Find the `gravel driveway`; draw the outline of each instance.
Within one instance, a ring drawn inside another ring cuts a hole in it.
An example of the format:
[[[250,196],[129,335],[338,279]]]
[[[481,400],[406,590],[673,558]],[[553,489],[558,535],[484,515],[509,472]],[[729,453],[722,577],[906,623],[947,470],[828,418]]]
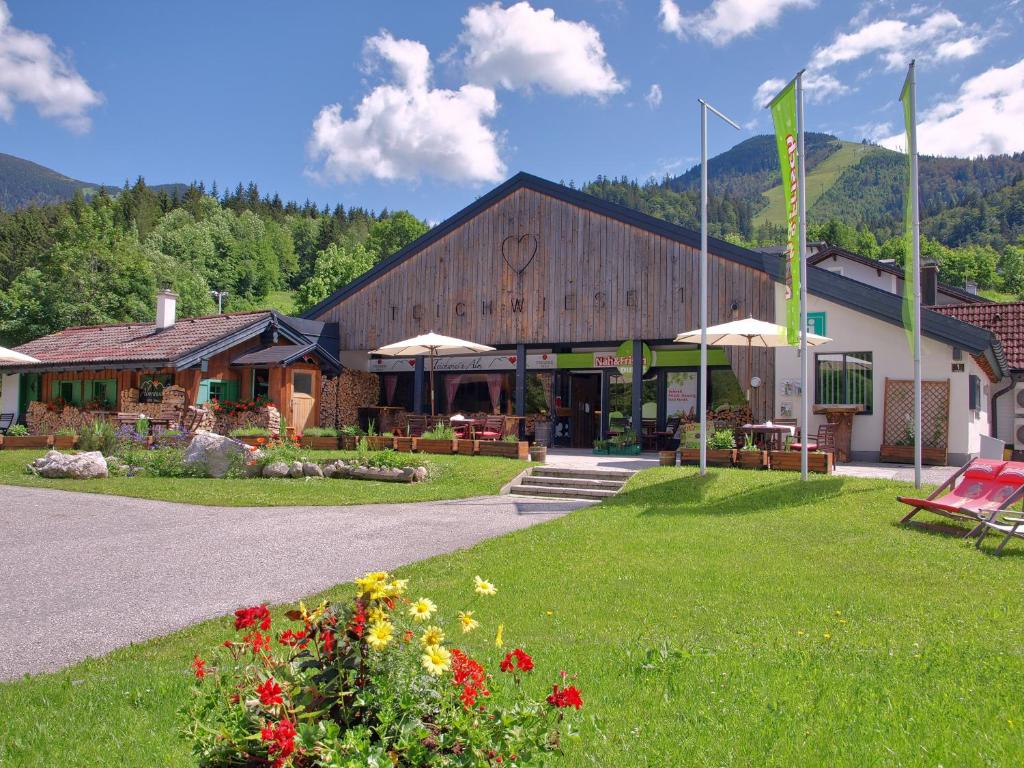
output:
[[[524,499],[505,495],[443,502],[337,507],[210,507],[52,490],[0,486],[0,670],[0,680],[56,669],[130,643],[158,636],[250,603],[290,601],[356,577],[369,570],[392,568],[435,555],[467,547],[485,539],[563,515],[586,503]]]

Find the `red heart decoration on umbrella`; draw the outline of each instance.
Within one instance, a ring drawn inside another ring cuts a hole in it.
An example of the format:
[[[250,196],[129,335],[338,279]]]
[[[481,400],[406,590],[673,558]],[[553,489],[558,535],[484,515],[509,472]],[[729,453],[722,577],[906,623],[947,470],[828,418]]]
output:
[[[517,359],[515,356],[509,356],[508,359],[511,364],[515,364]]]

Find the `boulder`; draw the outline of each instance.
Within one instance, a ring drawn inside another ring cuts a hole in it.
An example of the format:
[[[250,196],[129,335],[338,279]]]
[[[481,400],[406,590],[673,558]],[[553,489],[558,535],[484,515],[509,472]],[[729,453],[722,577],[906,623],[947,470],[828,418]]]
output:
[[[325,477],[319,465],[311,462],[304,462],[302,465],[303,476],[308,477]]]
[[[427,468],[423,466],[415,467],[414,479],[418,482],[425,481],[428,476],[428,472]]]
[[[47,478],[63,478],[80,479],[107,478],[109,473],[107,463],[101,452],[85,452],[77,454],[64,454],[51,449],[42,457],[36,460],[28,467],[31,472]]]
[[[233,456],[249,457],[249,448],[245,444],[227,437],[210,432],[197,432],[186,449],[183,458],[183,463],[201,468],[210,477],[221,478],[227,475],[231,467]]]
[[[289,471],[289,476],[293,478],[303,478],[303,463],[300,461],[295,461],[290,464]]]
[[[288,464],[282,461],[277,461],[269,463],[263,467],[262,476],[266,478],[283,478],[288,477],[290,468]]]

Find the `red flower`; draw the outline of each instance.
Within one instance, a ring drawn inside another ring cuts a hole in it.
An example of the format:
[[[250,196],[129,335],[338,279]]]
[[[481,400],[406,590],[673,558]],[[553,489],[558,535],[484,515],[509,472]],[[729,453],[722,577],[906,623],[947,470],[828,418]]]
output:
[[[206,662],[197,655],[195,655],[191,666],[194,672],[195,677],[199,679],[203,678],[207,675],[205,668]]]
[[[470,710],[476,702],[478,696],[489,696],[490,694],[486,687],[486,673],[480,664],[458,649],[451,649],[452,663],[453,685],[462,688],[460,699],[465,709]]]
[[[271,623],[271,614],[266,604],[236,610],[235,629],[237,630],[250,627],[258,624],[263,631],[269,630]]]
[[[330,655],[333,651],[336,645],[335,634],[332,630],[324,630],[321,635],[323,649],[324,653]]]
[[[254,654],[264,651],[269,651],[271,646],[271,636],[262,634],[257,630],[244,637],[244,641],[252,645],[252,649]]]
[[[534,667],[532,659],[526,652],[521,649],[517,648],[507,654],[500,664],[501,671],[506,672],[513,672],[517,670],[525,672],[531,671]]]
[[[274,765],[278,766],[283,765],[283,760],[294,752],[294,738],[297,734],[294,725],[291,721],[285,719],[272,726],[267,726],[261,729],[261,737],[263,741],[270,742],[267,753],[271,756],[277,755]]]
[[[367,619],[367,615],[363,606],[360,602],[356,602],[357,610],[353,615],[352,620],[349,626],[349,630],[358,638],[362,638],[363,636]]]
[[[259,695],[260,701],[264,706],[271,706],[283,703],[282,690],[272,677],[266,680],[262,685],[256,687],[256,691]]]
[[[547,697],[548,704],[559,708],[572,707],[576,709],[580,709],[583,703],[579,690],[574,686],[568,686],[562,689],[557,685],[554,685],[552,694]]]
[[[296,632],[289,628],[279,635],[279,643],[283,645],[293,647],[297,646],[304,647],[308,644],[307,633],[303,630]]]

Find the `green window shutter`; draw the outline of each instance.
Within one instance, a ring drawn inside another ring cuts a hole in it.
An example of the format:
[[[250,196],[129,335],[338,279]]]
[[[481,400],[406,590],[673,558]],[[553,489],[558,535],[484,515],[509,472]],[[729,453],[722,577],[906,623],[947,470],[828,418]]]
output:
[[[72,389],[72,404],[76,406],[81,406],[83,402],[83,381],[74,381]]]
[[[224,384],[225,399],[229,401],[239,401],[240,386],[240,382],[236,380],[237,381],[225,381]]]
[[[196,400],[197,404],[203,404],[210,401],[210,379],[205,379],[200,381]]]
[[[87,380],[83,382],[83,392],[82,396],[83,402],[88,403],[95,399],[94,394],[97,386],[100,382],[93,380]]]
[[[51,400],[56,400],[60,395],[60,382],[57,380],[51,380],[51,392],[50,394]]]

